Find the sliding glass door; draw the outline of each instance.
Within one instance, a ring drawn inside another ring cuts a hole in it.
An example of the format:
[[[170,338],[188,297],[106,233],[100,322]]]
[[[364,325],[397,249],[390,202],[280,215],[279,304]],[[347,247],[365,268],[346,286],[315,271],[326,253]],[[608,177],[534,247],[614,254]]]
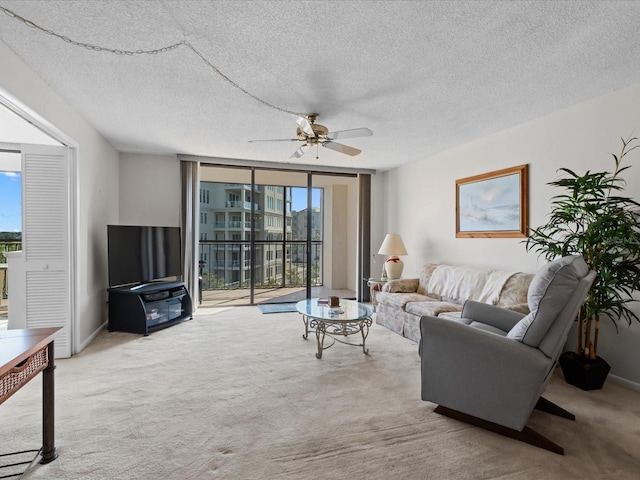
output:
[[[323,265],[324,219],[323,198],[324,190],[320,188],[289,187],[289,192],[291,211],[291,239],[289,243],[290,253],[290,264],[287,274],[287,286],[309,286],[313,287],[323,285]],[[310,257],[306,254],[310,248]]]
[[[311,287],[323,285],[323,227],[324,223],[323,188],[310,187],[310,176],[304,173],[225,169],[204,166],[201,170],[199,228],[199,273],[204,305],[235,305],[297,301],[310,295]],[[249,182],[238,183],[243,177],[249,176]],[[212,181],[225,178],[234,181]],[[282,183],[273,183],[274,178]]]

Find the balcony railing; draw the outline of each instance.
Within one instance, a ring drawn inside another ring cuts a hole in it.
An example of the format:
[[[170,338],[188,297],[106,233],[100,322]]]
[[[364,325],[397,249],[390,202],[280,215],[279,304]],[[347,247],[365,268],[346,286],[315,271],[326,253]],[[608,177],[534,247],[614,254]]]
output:
[[[251,211],[252,206],[251,202],[245,201],[225,201],[225,208],[235,209],[239,209],[247,211]],[[260,213],[261,209],[259,204],[254,204],[254,208],[256,213]]]
[[[6,253],[22,250],[22,241],[6,241],[2,240],[0,244],[0,306],[6,313],[6,303],[1,301],[8,299],[8,277]]]
[[[7,263],[6,257],[5,253],[9,252],[18,251],[22,250],[22,241],[0,241],[0,264],[4,264]]]
[[[250,230],[251,226],[251,221],[214,221],[214,229],[229,229],[236,230],[241,229]],[[262,228],[262,224],[260,222],[256,222],[256,230],[260,230]]]
[[[225,186],[228,189],[236,190],[237,189],[242,189],[246,190],[251,191],[251,185],[249,184],[240,184],[226,183]],[[255,185],[253,191],[256,192],[260,192],[260,187],[259,185]]]
[[[311,266],[307,264],[306,241],[279,240],[275,241],[255,241],[255,288],[294,287],[302,287],[306,285],[307,273],[310,269],[312,286],[321,286],[323,282],[323,250],[321,241],[312,241],[311,246]],[[200,273],[204,290],[213,290],[243,288],[250,288],[251,260],[250,241],[199,241]]]

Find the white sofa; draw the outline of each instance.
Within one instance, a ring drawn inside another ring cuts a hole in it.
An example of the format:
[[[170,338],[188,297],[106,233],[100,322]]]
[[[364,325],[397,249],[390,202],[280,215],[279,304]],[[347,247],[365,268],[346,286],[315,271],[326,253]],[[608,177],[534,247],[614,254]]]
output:
[[[525,314],[529,313],[527,302],[527,293],[533,274],[495,270],[486,270],[470,267],[439,264],[426,264],[421,270],[419,278],[392,280],[386,283],[380,292],[376,292],[376,322],[416,342],[420,342],[420,318],[424,315],[445,317],[455,321],[461,321],[460,316],[464,302],[468,299],[497,306]]]

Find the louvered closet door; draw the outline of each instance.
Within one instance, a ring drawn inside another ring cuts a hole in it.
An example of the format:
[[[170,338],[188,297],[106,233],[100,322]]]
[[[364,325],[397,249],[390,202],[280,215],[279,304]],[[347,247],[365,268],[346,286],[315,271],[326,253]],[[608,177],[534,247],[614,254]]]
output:
[[[69,221],[70,216],[69,199],[69,155],[67,147],[23,145],[22,150],[23,182],[23,249],[25,261],[26,326],[30,328],[59,326],[63,328],[55,339],[55,357],[71,357],[72,346],[71,341],[72,337],[70,316],[71,308]]]

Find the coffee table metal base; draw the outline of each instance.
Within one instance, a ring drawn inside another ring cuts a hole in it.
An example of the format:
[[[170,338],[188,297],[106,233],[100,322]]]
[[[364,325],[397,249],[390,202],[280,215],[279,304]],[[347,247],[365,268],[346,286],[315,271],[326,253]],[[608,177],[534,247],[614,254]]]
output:
[[[372,324],[372,318],[367,318],[359,320],[334,322],[330,320],[319,319],[302,314],[306,332],[302,335],[304,339],[308,339],[309,329],[315,330],[318,350],[315,357],[321,360],[323,351],[333,346],[336,341],[351,346],[362,347],[364,354],[368,354],[368,349],[365,345],[369,330]],[[361,333],[362,343],[353,343],[343,340],[348,336],[355,335]],[[334,341],[328,345],[323,344],[326,336],[331,337]]]

